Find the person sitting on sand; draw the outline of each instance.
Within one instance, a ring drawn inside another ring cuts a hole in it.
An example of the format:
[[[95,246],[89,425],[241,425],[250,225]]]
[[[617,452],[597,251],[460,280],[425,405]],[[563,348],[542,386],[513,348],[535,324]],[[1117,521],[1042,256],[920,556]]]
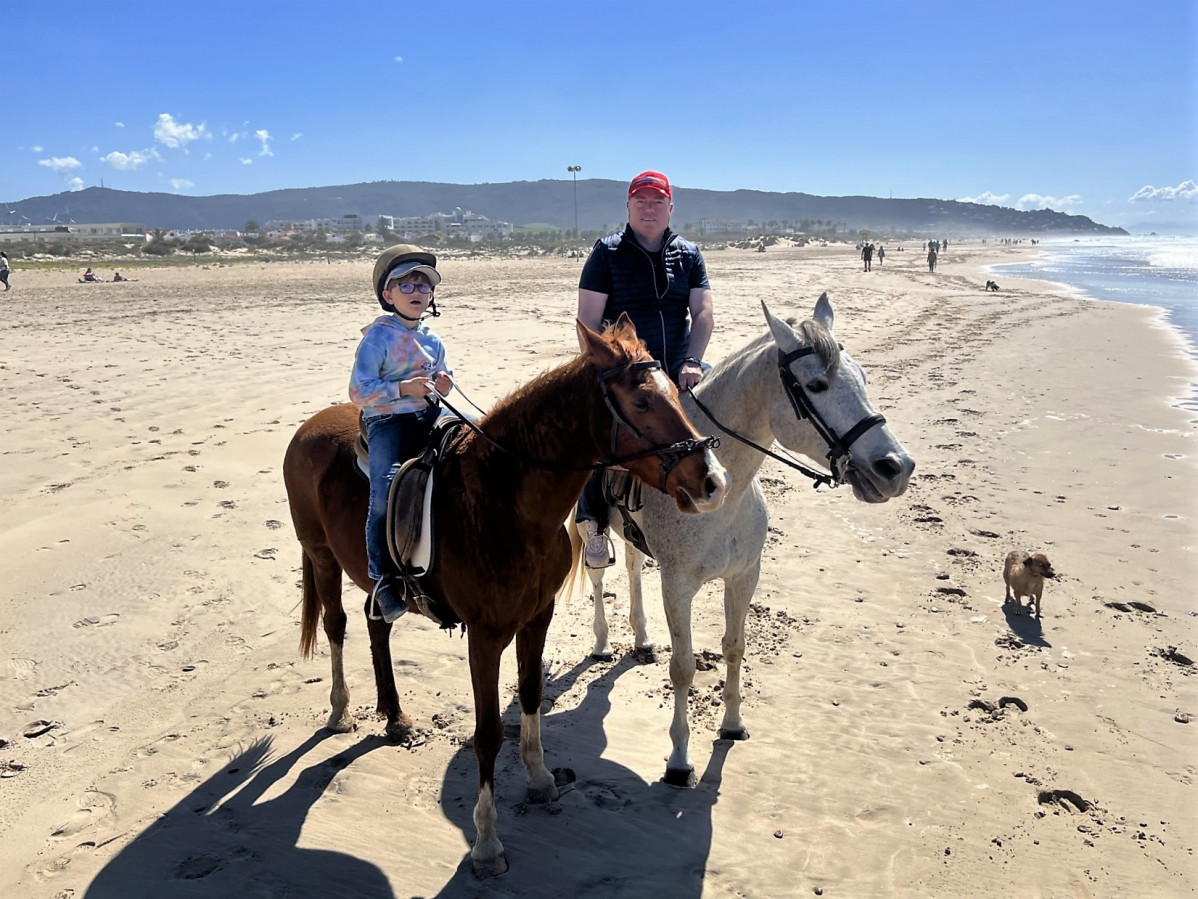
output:
[[[120,282],[128,280],[121,275],[119,271],[115,271],[113,278],[113,282]]]
[[[394,622],[408,610],[387,545],[386,508],[391,481],[398,464],[422,451],[441,408],[426,399],[452,390],[451,374],[441,339],[421,322],[426,314],[438,315],[432,293],[442,279],[436,268],[436,256],[416,246],[399,244],[388,248],[377,258],[372,282],[378,302],[389,315],[380,316],[362,330],[363,337],[357,349],[349,387],[349,398],[362,407],[369,450],[370,484],[366,536],[368,575],[374,583],[372,599],[379,615],[387,622]]]
[[[97,282],[102,281],[93,273],[92,269],[88,267],[80,280],[81,283],[90,282]]]

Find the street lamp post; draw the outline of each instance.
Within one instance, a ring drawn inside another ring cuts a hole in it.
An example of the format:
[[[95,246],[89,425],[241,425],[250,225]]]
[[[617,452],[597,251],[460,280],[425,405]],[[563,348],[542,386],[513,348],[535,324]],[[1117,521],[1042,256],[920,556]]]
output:
[[[567,171],[572,174],[574,183],[574,219],[575,223],[574,232],[574,238],[577,239],[579,235],[578,220],[577,187],[577,173],[583,169],[580,165],[569,165]]]

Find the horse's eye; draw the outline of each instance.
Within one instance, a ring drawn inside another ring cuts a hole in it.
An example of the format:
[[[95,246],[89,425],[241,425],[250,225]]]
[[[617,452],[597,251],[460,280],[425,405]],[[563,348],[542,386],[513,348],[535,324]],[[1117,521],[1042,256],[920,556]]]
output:
[[[649,401],[645,398],[637,398],[633,404],[635,409],[639,412],[645,412],[649,411],[650,405]]]
[[[807,386],[807,390],[811,393],[821,393],[826,391],[830,387],[827,381],[820,379],[810,382]]]

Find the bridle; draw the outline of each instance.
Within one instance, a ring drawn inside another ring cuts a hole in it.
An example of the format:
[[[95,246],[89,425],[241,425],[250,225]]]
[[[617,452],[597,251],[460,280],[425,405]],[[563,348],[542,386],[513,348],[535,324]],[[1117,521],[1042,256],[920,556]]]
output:
[[[668,477],[677,465],[690,455],[719,447],[720,441],[717,437],[684,440],[669,444],[656,444],[651,441],[621,412],[610,390],[610,382],[626,374],[634,374],[645,371],[663,370],[657,359],[624,364],[598,373],[598,379],[603,399],[612,416],[610,458],[592,465],[567,465],[534,459],[502,445],[487,434],[443,397],[439,401],[488,444],[524,464],[555,471],[593,471],[622,466],[626,463],[655,455],[662,460],[661,490],[665,492]],[[630,431],[647,449],[621,456],[617,454],[619,430],[622,427]],[[479,412],[484,411],[471,402]]]
[[[819,412],[789,366],[798,359],[816,353],[814,346],[807,346],[788,352],[778,349],[778,369],[783,389],[798,419],[808,420],[824,440],[829,449],[827,456],[831,473],[827,474],[813,470],[790,458],[779,455],[730,429],[717,420],[709,408],[690,390],[694,402],[721,431],[772,458],[799,471],[813,480],[816,489],[824,483],[834,488],[844,482],[850,469],[854,467],[851,458],[850,449],[854,442],[873,427],[885,424],[886,420],[881,414],[867,415],[842,436],[838,435]]]
[[[660,488],[664,493],[669,475],[677,465],[690,455],[719,447],[719,438],[709,436],[698,440],[690,439],[667,445],[655,444],[648,440],[634,424],[627,420],[619,410],[608,388],[610,381],[627,373],[633,374],[645,371],[662,371],[662,365],[657,359],[623,365],[600,373],[599,380],[604,401],[612,415],[611,444],[611,458],[606,465],[594,466],[604,468],[622,465],[626,462],[650,456],[658,456],[662,462]],[[650,448],[641,452],[617,458],[618,431],[621,426],[627,429],[639,440]]]

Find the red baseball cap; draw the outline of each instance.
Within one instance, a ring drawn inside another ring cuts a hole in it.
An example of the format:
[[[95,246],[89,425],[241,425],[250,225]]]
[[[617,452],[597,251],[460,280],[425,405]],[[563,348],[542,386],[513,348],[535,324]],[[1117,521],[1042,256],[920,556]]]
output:
[[[672,199],[671,187],[668,179],[664,174],[654,171],[645,171],[634,177],[630,183],[627,195],[631,198],[633,194],[641,190],[648,189],[655,190],[667,198]]]

